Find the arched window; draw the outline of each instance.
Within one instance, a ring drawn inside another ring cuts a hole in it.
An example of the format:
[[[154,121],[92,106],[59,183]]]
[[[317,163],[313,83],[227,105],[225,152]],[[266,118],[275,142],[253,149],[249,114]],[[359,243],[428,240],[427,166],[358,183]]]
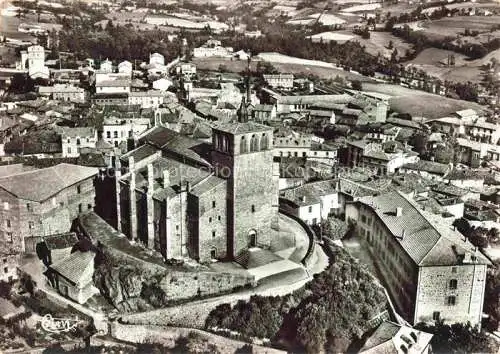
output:
[[[260,150],[267,150],[268,146],[268,138],[266,134],[264,133],[262,136],[260,144]]]
[[[252,136],[250,142],[250,151],[255,152],[255,151],[259,151],[259,139],[255,134],[253,135]]]
[[[243,137],[242,135],[240,142],[240,153],[243,154],[241,153],[246,153],[247,151],[247,142],[244,135]]]

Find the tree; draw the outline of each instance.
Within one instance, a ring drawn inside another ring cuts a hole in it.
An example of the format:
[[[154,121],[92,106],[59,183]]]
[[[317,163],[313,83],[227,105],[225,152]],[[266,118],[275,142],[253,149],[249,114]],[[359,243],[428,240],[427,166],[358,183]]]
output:
[[[409,143],[412,147],[413,145],[413,150],[417,152],[420,156],[426,156],[427,154],[427,145],[429,137],[426,133],[422,132],[418,132],[411,136]]]
[[[353,90],[361,91],[362,89],[362,82],[359,80],[352,80],[351,82],[351,86]]]
[[[388,45],[387,48],[387,49],[392,50],[394,47],[393,41],[391,40],[390,40]]]
[[[448,325],[441,321],[437,321],[434,325],[430,326],[422,323],[416,325],[415,328],[432,334],[434,335],[431,341],[431,345],[434,353],[496,353],[498,349],[498,344],[484,332],[477,329],[469,324],[462,324],[460,323]]]

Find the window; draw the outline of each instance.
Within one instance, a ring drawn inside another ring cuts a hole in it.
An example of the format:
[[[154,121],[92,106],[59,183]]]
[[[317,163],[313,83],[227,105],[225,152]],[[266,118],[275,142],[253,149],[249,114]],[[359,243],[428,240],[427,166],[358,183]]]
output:
[[[215,249],[211,249],[210,254],[212,259],[216,259],[217,257],[217,250]]]
[[[26,206],[28,212],[32,212],[33,210],[32,209],[32,205],[29,203],[27,203]]]
[[[118,131],[114,131],[114,138],[118,138]]]
[[[457,267],[452,267],[452,273],[457,273]]]
[[[179,225],[176,225],[176,230],[179,230]]]
[[[451,279],[449,282],[449,289],[455,290],[456,288],[457,290],[457,280],[455,279]]]
[[[11,232],[7,232],[6,234],[7,238],[7,242],[12,243],[13,243],[13,233]]]
[[[218,219],[218,221],[221,221],[221,216],[219,214]]]
[[[68,147],[67,149],[67,153],[70,154],[71,154],[71,147]]]
[[[212,231],[212,238],[215,238],[216,234],[216,231]]]
[[[447,304],[450,306],[454,306],[456,303],[456,297],[454,296],[448,296],[447,300]]]
[[[106,132],[106,137],[109,138],[111,138],[111,132],[109,131]]]
[[[309,206],[308,211],[310,213],[312,213],[312,206]]]
[[[367,219],[365,215],[361,215],[361,221],[364,223],[366,223]]]
[[[77,193],[80,194],[81,192],[81,187],[79,184],[77,187]]]
[[[29,229],[32,230],[34,227],[34,222],[33,221],[29,221],[28,224]]]
[[[4,267],[4,273],[8,273],[8,267]]]
[[[256,209],[255,210],[255,205],[252,205],[251,208],[252,213],[254,213]]]
[[[90,210],[92,209],[92,204],[88,204],[87,209]]]
[[[209,217],[209,223],[213,222],[212,221],[212,217]]]
[[[6,221],[6,227],[9,228],[11,227],[11,221],[12,220],[8,219]]]
[[[3,261],[5,263],[7,263],[7,258],[4,258]]]
[[[4,202],[3,205],[4,210],[8,210],[10,209],[9,202]]]
[[[78,212],[81,213],[83,209],[82,206],[82,204],[79,204],[78,207]]]
[[[216,200],[212,201],[212,208],[215,208],[216,206],[216,201],[214,201]]]

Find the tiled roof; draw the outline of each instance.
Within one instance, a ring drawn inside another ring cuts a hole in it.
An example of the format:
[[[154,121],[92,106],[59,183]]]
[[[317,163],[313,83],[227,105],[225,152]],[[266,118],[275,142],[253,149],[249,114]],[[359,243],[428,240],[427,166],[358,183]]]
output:
[[[43,201],[58,193],[64,189],[96,175],[98,171],[96,168],[74,165],[64,163],[51,167],[12,175],[0,178],[0,187],[6,190],[21,199],[36,201]]]
[[[61,135],[63,138],[70,137],[93,137],[96,133],[95,129],[92,127],[60,127]]]
[[[157,127],[148,134],[144,136],[144,140],[148,143],[158,148],[189,159],[205,165],[210,165],[208,161],[209,160],[210,146],[206,143],[180,134],[175,131],[161,127]]]
[[[93,267],[94,263],[95,253],[91,252],[83,252],[77,251],[72,253],[66,258],[55,264],[49,267],[77,286],[82,285],[87,285],[82,283],[87,272],[89,267]]]
[[[393,322],[383,321],[367,340],[361,349],[359,353],[372,354],[399,354],[403,353],[418,354],[426,352],[433,335],[429,333],[417,330],[411,327],[398,324]],[[400,349],[404,346],[405,350]]]
[[[129,80],[122,80],[119,79],[115,80],[104,80],[97,83],[96,82],[96,87],[126,87],[131,85],[131,81]]]
[[[37,169],[34,167],[29,165],[25,165],[22,163],[16,163],[18,164],[14,164],[4,165],[0,166],[0,178],[7,176],[24,172],[31,171]]]
[[[218,124],[214,124],[214,129],[235,134],[243,134],[251,132],[258,132],[271,131],[272,129],[271,127],[251,121],[249,121],[244,123],[238,122],[222,123]]]
[[[47,236],[43,238],[46,245],[49,250],[56,249],[60,249],[72,247],[78,242],[78,238],[74,232],[70,232],[68,233],[58,234]]]
[[[207,192],[219,185],[226,182],[225,180],[215,176],[210,176],[208,179],[204,180],[196,185],[192,187],[190,193],[194,195],[199,196],[206,192]]]
[[[444,223],[442,218],[430,221],[429,218],[436,217],[422,211],[399,192],[392,192],[373,197],[364,197],[360,199],[361,203],[372,209],[389,230],[410,258],[419,266],[444,265],[450,265],[461,264],[466,254],[473,254],[476,258],[476,264],[487,264],[491,263],[481,253],[476,251],[475,247],[468,241],[464,241],[460,233]],[[401,215],[396,216],[396,208],[402,208]]]
[[[282,192],[282,198],[286,199],[298,206],[305,206],[320,203],[320,197],[336,193],[337,181],[335,180],[328,180],[326,181],[322,181],[305,184],[296,188],[288,189]]]
[[[449,165],[436,162],[423,160],[422,160],[417,161],[419,162],[406,164],[401,168],[411,170],[422,171],[443,175],[448,171]]]

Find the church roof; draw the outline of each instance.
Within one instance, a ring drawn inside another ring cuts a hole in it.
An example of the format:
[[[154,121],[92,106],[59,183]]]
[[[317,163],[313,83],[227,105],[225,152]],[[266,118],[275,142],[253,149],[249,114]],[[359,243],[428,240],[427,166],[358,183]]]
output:
[[[246,122],[234,122],[215,124],[213,129],[234,134],[244,134],[252,132],[257,132],[272,131],[272,127],[257,123],[252,121]]]

